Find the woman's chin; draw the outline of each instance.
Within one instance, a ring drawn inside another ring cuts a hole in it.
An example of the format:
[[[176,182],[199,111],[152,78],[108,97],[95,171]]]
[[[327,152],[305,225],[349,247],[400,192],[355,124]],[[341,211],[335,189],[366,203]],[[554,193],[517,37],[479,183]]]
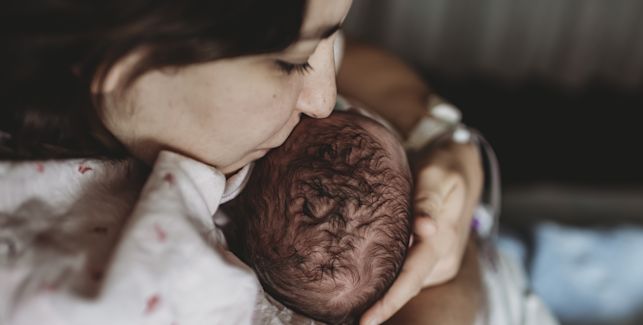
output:
[[[236,162],[231,164],[224,167],[218,167],[219,171],[223,173],[227,176],[235,173],[246,165],[263,157],[268,153],[270,149],[257,149],[248,153]]]

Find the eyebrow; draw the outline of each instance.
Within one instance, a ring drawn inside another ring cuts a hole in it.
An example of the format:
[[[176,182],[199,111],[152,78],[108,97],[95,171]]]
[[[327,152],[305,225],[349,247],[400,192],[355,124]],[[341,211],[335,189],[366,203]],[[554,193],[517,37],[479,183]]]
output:
[[[306,35],[302,35],[300,39],[302,40],[321,39],[325,39],[331,36],[336,32],[342,28],[342,27],[341,23],[340,23],[330,26],[325,26],[321,28],[320,28],[314,33],[313,33]]]

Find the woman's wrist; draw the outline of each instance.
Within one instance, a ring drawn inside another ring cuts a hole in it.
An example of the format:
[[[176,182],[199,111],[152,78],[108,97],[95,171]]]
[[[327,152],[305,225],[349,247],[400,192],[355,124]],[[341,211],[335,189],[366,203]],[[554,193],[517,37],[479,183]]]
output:
[[[451,139],[456,142],[463,143],[469,142],[471,137],[470,133],[464,125],[460,123],[462,115],[460,111],[454,106],[446,101],[441,97],[437,95],[431,95],[424,105],[425,114],[415,123],[415,125],[408,135],[405,142],[405,149],[412,151],[417,151],[422,149],[439,139]]]

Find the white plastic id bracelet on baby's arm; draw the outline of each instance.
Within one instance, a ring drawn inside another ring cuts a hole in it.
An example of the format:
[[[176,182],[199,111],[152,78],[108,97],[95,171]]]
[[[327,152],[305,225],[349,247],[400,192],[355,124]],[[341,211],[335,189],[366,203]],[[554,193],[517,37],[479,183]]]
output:
[[[437,138],[447,134],[448,132],[452,132],[453,141],[460,143],[465,143],[470,141],[471,135],[469,131],[465,127],[461,125],[461,112],[453,105],[445,101],[439,96],[433,95],[429,100],[427,107],[427,113],[417,124],[415,128],[411,131],[405,144],[405,149],[414,151],[418,151]]]

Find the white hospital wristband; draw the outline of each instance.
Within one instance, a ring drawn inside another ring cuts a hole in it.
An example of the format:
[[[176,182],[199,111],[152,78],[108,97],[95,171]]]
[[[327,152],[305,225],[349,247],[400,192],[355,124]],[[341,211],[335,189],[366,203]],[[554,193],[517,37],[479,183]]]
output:
[[[453,141],[460,143],[468,143],[471,139],[471,133],[460,123],[461,119],[461,112],[453,105],[445,101],[440,97],[435,95],[430,97],[427,107],[427,112],[417,124],[415,128],[410,133],[405,145],[406,150],[418,151],[429,143],[439,137],[451,132]]]

